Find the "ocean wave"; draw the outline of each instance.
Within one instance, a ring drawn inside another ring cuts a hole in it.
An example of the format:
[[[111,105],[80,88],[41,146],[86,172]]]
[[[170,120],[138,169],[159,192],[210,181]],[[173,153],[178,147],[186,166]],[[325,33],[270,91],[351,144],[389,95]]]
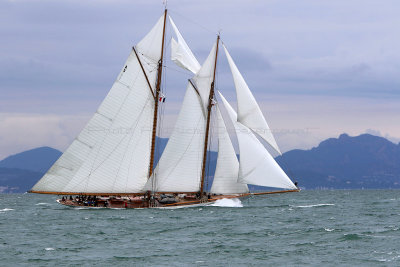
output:
[[[315,204],[311,205],[305,205],[295,206],[293,207],[302,208],[307,208],[316,207],[331,206],[335,206],[335,204]]]
[[[36,203],[38,204],[34,204],[37,205],[50,205],[50,203]]]
[[[362,236],[358,234],[344,234],[340,239],[344,241],[347,241],[358,240],[362,239]]]
[[[0,212],[2,212],[11,211],[15,209],[7,208],[3,208],[5,209],[1,209]]]
[[[228,199],[224,198],[218,200],[210,206],[223,207],[243,207],[243,205],[240,200],[236,198],[232,199]]]

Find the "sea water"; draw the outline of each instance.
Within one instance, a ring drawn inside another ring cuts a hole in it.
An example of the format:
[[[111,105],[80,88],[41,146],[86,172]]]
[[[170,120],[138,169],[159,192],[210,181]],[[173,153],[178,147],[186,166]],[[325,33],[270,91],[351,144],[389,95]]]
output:
[[[222,200],[210,206],[176,209],[94,209],[65,207],[55,202],[57,196],[28,194],[0,194],[0,266],[67,266],[72,265],[95,266],[280,266],[309,266],[367,266],[371,265],[400,266],[400,190],[337,190],[335,191],[303,191],[299,193],[259,196],[242,201],[234,200]]]

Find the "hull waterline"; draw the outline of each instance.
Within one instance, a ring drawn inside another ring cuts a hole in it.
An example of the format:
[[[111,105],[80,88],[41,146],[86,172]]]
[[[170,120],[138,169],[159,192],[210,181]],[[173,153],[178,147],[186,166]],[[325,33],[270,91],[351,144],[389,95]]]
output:
[[[76,208],[99,209],[109,208],[112,209],[138,209],[151,208],[172,209],[189,207],[206,206],[222,199],[239,199],[243,200],[252,196],[287,193],[294,192],[298,192],[301,190],[284,190],[282,191],[275,191],[251,193],[224,195],[211,195],[206,198],[189,200],[182,198],[176,198],[176,202],[172,203],[163,203],[156,199],[151,201],[143,198],[134,197],[134,198],[127,197],[123,198],[99,198],[94,201],[81,201],[66,199],[56,199],[57,202],[62,205]]]

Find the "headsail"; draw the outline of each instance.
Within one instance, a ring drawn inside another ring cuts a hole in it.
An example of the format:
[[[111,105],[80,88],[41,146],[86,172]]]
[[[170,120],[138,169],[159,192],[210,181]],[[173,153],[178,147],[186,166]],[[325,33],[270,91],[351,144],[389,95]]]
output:
[[[229,64],[233,77],[236,89],[237,97],[238,121],[251,129],[255,132],[261,137],[276,151],[281,154],[280,150],[270,129],[254,97],[240,72],[239,71],[230,55],[225,46],[224,47],[225,53],[227,57]]]
[[[194,74],[198,72],[201,67],[201,66],[183,38],[175,24],[170,16],[169,15],[169,19],[173,29],[177,37],[178,41],[176,41],[173,37],[171,40],[171,60],[177,64],[179,66],[190,71]]]
[[[262,186],[289,189],[295,189],[297,188],[265,148],[248,127],[237,121],[237,114],[220,92],[219,94],[235,128],[240,150],[239,177],[238,182]]]
[[[213,76],[216,44],[214,45],[208,57],[203,65],[194,78],[189,82],[184,99],[176,124],[157,166],[154,173],[146,184],[143,190],[149,190],[163,192],[195,192],[199,191],[201,178],[202,162],[206,123],[205,102],[207,100]]]
[[[217,162],[216,169],[213,182],[211,189],[211,193],[221,194],[244,193],[248,192],[248,188],[246,184],[238,183],[239,169],[239,163],[228,133],[222,115],[217,105],[218,136],[218,157]]]
[[[160,59],[162,39],[164,14],[152,29],[136,46],[137,56],[135,50],[131,52],[125,64],[108,94],[94,115],[82,131],[69,147],[36,185],[32,188],[32,192],[39,192],[62,193],[66,192],[77,193],[131,193],[140,192],[147,180],[148,169],[150,157],[151,131],[154,106],[153,91],[156,79],[156,68]],[[139,61],[143,62],[142,67]]]

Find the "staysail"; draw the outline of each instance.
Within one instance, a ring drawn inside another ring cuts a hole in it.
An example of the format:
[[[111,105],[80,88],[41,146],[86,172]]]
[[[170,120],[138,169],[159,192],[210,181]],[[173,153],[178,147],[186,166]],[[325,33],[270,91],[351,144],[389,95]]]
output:
[[[150,157],[153,111],[154,113],[154,90],[156,79],[158,63],[160,59],[165,12],[152,29],[136,46],[129,56],[117,79],[106,97],[96,112],[78,136],[63,154],[36,185],[32,188],[32,192],[67,193],[131,193],[140,192],[147,180]]]
[[[213,78],[215,55],[216,45],[214,45],[204,64],[188,85],[181,109],[178,116],[175,126],[164,151],[153,174],[143,189],[148,190],[162,192],[195,192],[199,191],[200,185],[206,121],[205,105]]]
[[[248,184],[270,187],[290,189],[295,189],[297,188],[290,179],[273,158],[249,128],[238,122],[237,114],[220,92],[218,92],[233,124],[235,128],[237,138],[239,145],[240,154],[239,167],[239,173],[238,182]]]
[[[198,72],[201,66],[187,44],[170,16],[169,17],[170,23],[177,37],[178,41],[173,38],[171,40],[171,60],[181,67],[190,71],[194,74]]]
[[[239,169],[239,163],[233,146],[230,139],[227,129],[220,111],[217,105],[218,138],[218,155],[215,173],[213,183],[211,189],[211,193],[220,194],[248,193],[248,188],[246,184],[238,183]]]
[[[246,126],[252,130],[256,133],[262,138],[277,152],[281,154],[280,150],[270,129],[263,115],[259,106],[240,72],[239,71],[230,55],[225,46],[224,45],[224,50],[227,57],[228,61],[232,74],[236,90],[237,98],[237,111],[238,109],[237,117],[238,115],[237,121]]]

